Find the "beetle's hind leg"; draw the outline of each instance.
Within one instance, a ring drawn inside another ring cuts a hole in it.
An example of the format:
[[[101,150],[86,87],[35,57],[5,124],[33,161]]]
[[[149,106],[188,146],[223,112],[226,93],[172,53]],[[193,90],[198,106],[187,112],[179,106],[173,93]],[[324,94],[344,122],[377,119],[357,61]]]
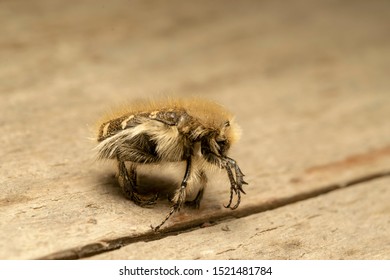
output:
[[[158,195],[156,194],[153,198],[149,199],[144,199],[139,196],[136,189],[137,185],[137,181],[136,166],[133,164],[131,164],[129,170],[123,161],[118,160],[118,182],[122,189],[125,196],[136,204],[143,207],[153,205],[157,201]]]

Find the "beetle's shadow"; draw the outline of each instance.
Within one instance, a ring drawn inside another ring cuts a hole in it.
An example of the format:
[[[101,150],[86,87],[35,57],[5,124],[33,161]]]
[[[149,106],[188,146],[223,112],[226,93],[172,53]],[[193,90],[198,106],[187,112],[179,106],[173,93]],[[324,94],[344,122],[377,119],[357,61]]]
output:
[[[173,193],[177,190],[178,185],[178,181],[175,180],[170,177],[166,176],[158,175],[144,174],[140,174],[137,179],[137,189],[140,195],[150,195],[158,193],[161,198],[166,197],[171,197]]]
[[[145,198],[154,196],[158,194],[159,199],[170,199],[173,195],[178,186],[178,181],[173,178],[169,176],[165,176],[158,174],[151,174],[137,173],[137,193]],[[105,175],[98,179],[105,187],[109,192],[109,194],[116,196],[125,197],[119,184],[114,172],[110,174]]]

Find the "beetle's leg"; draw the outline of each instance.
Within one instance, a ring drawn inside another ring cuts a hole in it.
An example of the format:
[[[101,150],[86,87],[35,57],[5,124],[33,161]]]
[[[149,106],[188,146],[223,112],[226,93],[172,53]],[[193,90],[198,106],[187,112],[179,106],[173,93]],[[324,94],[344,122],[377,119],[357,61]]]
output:
[[[126,166],[124,162],[118,160],[118,182],[122,189],[124,194],[127,198],[132,200],[133,194],[135,191],[135,181],[134,181],[129,178],[133,177],[132,179],[134,179],[133,175],[130,177],[127,171],[127,170]]]
[[[224,158],[228,161],[228,162],[231,167],[234,168],[236,177],[237,188],[242,192],[245,194],[244,190],[242,189],[242,185],[244,184],[248,184],[248,183],[244,181],[243,177],[245,176],[242,172],[237,163],[234,159],[227,157]]]
[[[129,168],[130,174],[129,174],[125,164],[123,161],[118,161],[118,180],[121,187],[126,197],[131,200],[135,203],[140,206],[148,206],[154,204],[158,197],[157,195],[151,199],[150,200],[146,200],[139,197],[136,191],[136,180],[137,176],[136,171],[136,167],[133,163]]]
[[[236,161],[228,157],[215,154],[215,153],[211,152],[209,148],[206,143],[201,152],[208,162],[226,170],[230,183],[231,187],[230,188],[230,196],[229,203],[224,207],[234,210],[239,206],[241,198],[241,192],[245,194],[245,193],[242,187],[244,184],[248,184],[243,180],[244,175],[240,169]],[[234,192],[237,196],[237,201],[235,205],[231,206],[233,200]],[[234,169],[234,175],[232,169]]]
[[[187,185],[191,172],[191,157],[189,157],[186,161],[186,169],[185,174],[179,189],[177,191],[173,200],[175,202],[172,206],[170,211],[165,218],[159,225],[155,227],[151,226],[154,231],[158,231],[164,224],[172,215],[174,212],[179,211],[181,207],[185,201],[186,197],[186,189]]]
[[[237,208],[240,200],[240,197],[239,190],[237,190],[236,181],[235,181],[233,173],[228,164],[226,164],[224,168],[226,169],[231,186],[230,189],[230,197],[229,202],[226,206],[224,205],[225,208],[230,208],[232,209],[234,208],[231,208],[231,204],[233,199],[234,192],[235,193],[237,194],[239,199],[237,203],[234,209],[236,208]]]
[[[241,192],[245,194],[244,190],[242,189],[242,185],[247,183],[243,180],[244,175],[237,164],[236,161],[230,158],[226,157],[224,157],[224,167],[226,170],[228,174],[229,180],[231,184],[230,194],[230,198],[229,203],[225,207],[233,210],[237,208],[239,206],[241,198]],[[231,205],[233,198],[233,194],[234,192],[237,196],[237,201],[235,205],[231,207]],[[234,177],[231,168],[234,168],[235,172],[235,179]]]

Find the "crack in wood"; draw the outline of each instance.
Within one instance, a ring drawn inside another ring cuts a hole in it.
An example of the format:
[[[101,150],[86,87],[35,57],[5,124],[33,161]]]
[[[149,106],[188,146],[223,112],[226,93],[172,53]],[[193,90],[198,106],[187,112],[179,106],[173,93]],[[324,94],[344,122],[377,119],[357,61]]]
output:
[[[213,221],[212,226],[229,219],[244,217],[285,206],[322,195],[343,188],[355,186],[362,183],[388,176],[390,176],[390,170],[364,175],[344,182],[340,182],[324,186],[311,191],[303,192],[289,197],[277,199],[272,202],[245,208],[232,212],[227,217],[226,213],[200,218],[179,224],[163,229],[159,233],[149,232],[134,236],[126,236],[110,240],[103,240],[99,242],[89,244],[82,246],[61,251],[44,256],[38,259],[79,259],[118,249],[129,244],[139,242],[148,242],[165,238],[169,236],[173,236],[199,228],[206,222]],[[275,228],[271,228],[267,230],[272,230]]]
[[[270,228],[269,228],[256,233],[256,234],[250,237],[250,239],[255,237],[256,236],[261,235],[263,233],[275,230],[281,227],[284,227],[282,226],[278,226]]]
[[[235,248],[228,249],[220,252],[215,253],[217,254],[215,255],[220,255],[225,253],[237,250],[241,248],[244,244],[240,244]]]

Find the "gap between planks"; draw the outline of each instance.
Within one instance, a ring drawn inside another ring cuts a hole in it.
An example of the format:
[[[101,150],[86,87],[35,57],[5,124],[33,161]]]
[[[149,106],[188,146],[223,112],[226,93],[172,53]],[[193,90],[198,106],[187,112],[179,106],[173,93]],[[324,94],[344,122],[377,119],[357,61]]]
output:
[[[79,259],[96,255],[105,252],[115,250],[127,245],[138,242],[147,242],[162,239],[168,236],[172,236],[177,235],[183,232],[194,230],[198,228],[203,224],[207,223],[211,225],[215,225],[222,221],[234,218],[239,218],[244,217],[285,206],[319,196],[343,188],[356,186],[362,183],[385,177],[390,176],[390,170],[369,174],[354,178],[344,182],[329,184],[311,191],[304,192],[288,197],[275,200],[269,203],[266,203],[256,206],[249,207],[240,211],[231,212],[231,215],[222,214],[205,217],[199,219],[195,219],[190,222],[163,229],[157,233],[152,231],[135,236],[126,236],[110,240],[104,240],[79,247],[65,250],[54,253],[42,257],[39,259]]]

